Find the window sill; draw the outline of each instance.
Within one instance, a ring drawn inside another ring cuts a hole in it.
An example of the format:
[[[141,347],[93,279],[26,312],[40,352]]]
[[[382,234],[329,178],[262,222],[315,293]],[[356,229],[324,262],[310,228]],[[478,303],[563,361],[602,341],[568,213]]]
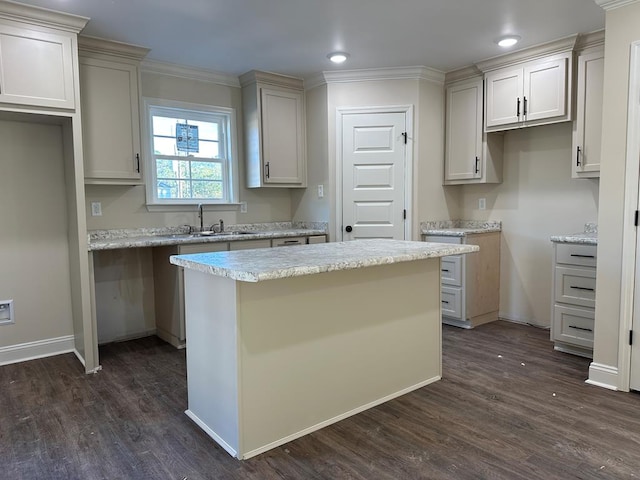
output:
[[[192,212],[196,211],[200,203],[196,202],[197,203],[187,204],[183,203],[179,204],[147,204],[146,207],[148,212]],[[204,212],[205,211],[231,211],[240,210],[241,203],[206,203],[202,202]]]

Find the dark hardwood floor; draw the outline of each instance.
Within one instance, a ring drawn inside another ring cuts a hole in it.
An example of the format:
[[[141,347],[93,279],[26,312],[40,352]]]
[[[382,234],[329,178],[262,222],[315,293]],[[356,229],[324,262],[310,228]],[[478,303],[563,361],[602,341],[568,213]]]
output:
[[[444,363],[441,381],[340,422],[247,461],[234,460],[186,417],[185,354],[153,337],[100,347],[102,372],[88,377],[72,354],[0,367],[0,478],[13,479],[361,479],[640,479],[640,395],[608,391],[585,384],[589,360],[552,351],[547,331],[499,321],[469,331],[445,326],[443,342]]]

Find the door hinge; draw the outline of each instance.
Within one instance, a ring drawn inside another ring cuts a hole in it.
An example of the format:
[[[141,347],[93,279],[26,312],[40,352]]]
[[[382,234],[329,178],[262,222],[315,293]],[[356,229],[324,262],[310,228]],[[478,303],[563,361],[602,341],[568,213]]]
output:
[[[633,345],[633,330],[630,330],[629,333],[629,345]]]
[[[403,219],[406,220],[407,216],[407,211],[405,208],[403,211]]]
[[[407,144],[408,142],[408,134],[407,132],[403,132],[402,135],[404,138],[404,144]]]
[[[634,223],[634,225],[637,227],[639,224],[639,217],[640,213],[637,209],[635,212]]]

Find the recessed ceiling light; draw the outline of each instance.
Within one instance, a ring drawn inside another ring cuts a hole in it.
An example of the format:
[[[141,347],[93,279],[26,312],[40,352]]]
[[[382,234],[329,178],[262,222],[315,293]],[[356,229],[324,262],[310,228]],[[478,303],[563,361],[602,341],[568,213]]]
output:
[[[328,53],[327,58],[334,63],[339,64],[343,63],[344,62],[348,59],[349,55],[348,53],[344,52],[333,52],[329,54]]]
[[[506,35],[508,36],[504,36],[497,39],[496,42],[500,47],[506,48],[511,47],[518,43],[521,38],[520,36],[514,35]]]

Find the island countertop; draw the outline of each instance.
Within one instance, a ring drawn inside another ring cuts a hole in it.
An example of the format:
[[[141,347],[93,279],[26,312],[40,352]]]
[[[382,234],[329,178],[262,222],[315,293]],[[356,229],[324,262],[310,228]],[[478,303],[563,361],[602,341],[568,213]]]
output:
[[[209,274],[246,282],[256,282],[335,271],[353,269],[433,258],[479,251],[479,247],[472,245],[461,245],[395,240],[368,239],[348,242],[335,242],[322,244],[294,246],[283,248],[231,251],[171,256],[170,261],[175,265]]]

